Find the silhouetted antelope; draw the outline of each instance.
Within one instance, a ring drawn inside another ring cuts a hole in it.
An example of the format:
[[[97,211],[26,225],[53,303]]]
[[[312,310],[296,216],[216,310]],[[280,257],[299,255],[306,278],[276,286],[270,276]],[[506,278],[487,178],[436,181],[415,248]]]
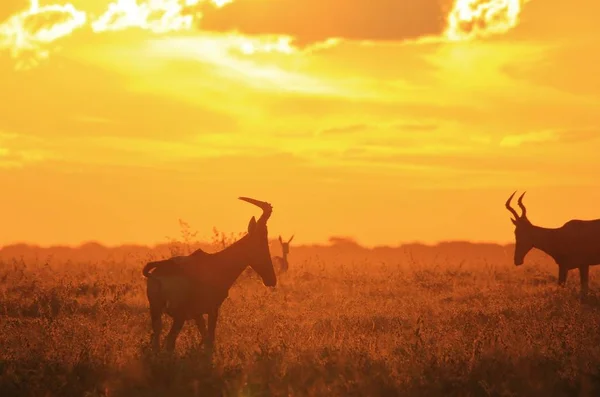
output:
[[[277,256],[273,257],[273,260],[282,273],[287,271],[289,267],[288,257],[289,251],[289,245],[295,236],[293,234],[290,239],[286,242],[283,241],[280,234],[279,241],[282,248],[282,256]]]
[[[522,202],[524,193],[518,198],[518,204],[522,211],[521,217],[511,206],[511,201],[516,192],[509,197],[505,205],[514,217],[512,221],[515,226],[515,242],[514,264],[518,266],[522,265],[527,254],[532,248],[536,248],[544,252],[553,258],[559,267],[558,284],[564,287],[567,277],[568,270],[579,268],[581,286],[581,294],[582,300],[588,294],[589,266],[600,264],[600,219],[594,220],[571,220],[567,222],[560,228],[545,228],[533,225],[528,219],[526,209]]]
[[[160,335],[162,328],[162,315],[164,311],[174,319],[165,343],[168,351],[174,351],[176,339],[186,320],[193,319],[199,329],[203,341],[206,347],[213,347],[219,308],[228,295],[228,291],[242,272],[250,265],[260,275],[265,286],[276,287],[277,281],[269,251],[267,222],[272,212],[272,206],[268,203],[241,196],[240,199],[258,206],[264,211],[257,222],[253,216],[249,222],[247,234],[221,251],[211,254],[198,250],[188,256],[180,256],[165,260],[147,263],[142,272],[147,278],[147,292],[153,331],[151,340],[153,349],[158,350],[160,346]],[[208,331],[207,333],[203,314],[208,314]]]

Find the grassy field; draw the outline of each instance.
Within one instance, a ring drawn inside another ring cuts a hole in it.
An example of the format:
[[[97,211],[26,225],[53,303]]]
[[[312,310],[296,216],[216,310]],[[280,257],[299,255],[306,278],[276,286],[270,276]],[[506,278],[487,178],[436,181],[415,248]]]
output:
[[[556,287],[556,266],[537,258],[516,269],[507,258],[471,257],[465,260],[458,254],[427,257],[396,249],[380,252],[341,248],[335,250],[299,249],[292,252],[290,272],[280,277],[278,288],[269,290],[254,276],[241,276],[223,306],[217,330],[217,343],[212,361],[202,354],[196,327],[187,323],[179,339],[175,357],[153,356],[148,351],[150,328],[144,284],[140,271],[143,259],[79,262],[4,260],[0,265],[0,395],[5,396],[308,396],[509,396],[539,396],[600,396],[600,272],[594,268],[591,273],[591,301],[584,305],[578,301],[579,281],[577,272],[570,272],[567,288]]]

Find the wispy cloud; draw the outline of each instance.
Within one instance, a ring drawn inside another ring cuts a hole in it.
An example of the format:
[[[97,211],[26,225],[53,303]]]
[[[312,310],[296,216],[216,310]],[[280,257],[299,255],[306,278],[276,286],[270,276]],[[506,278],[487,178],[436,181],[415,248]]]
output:
[[[559,144],[577,143],[600,139],[600,128],[588,128],[590,129],[572,130],[549,130],[530,132],[519,134],[513,134],[504,136],[500,142],[500,146],[507,147],[519,147],[523,145],[540,145],[552,143],[554,144],[561,143]]]
[[[553,131],[539,131],[537,132],[532,132],[520,134],[514,134],[505,136],[501,141],[499,146],[510,147],[516,147],[520,146],[524,144],[532,144],[550,142],[555,142],[559,140],[559,136]]]
[[[26,135],[5,132],[0,129],[0,168],[19,168],[51,160],[57,157],[53,152],[44,148],[40,147],[40,140]]]

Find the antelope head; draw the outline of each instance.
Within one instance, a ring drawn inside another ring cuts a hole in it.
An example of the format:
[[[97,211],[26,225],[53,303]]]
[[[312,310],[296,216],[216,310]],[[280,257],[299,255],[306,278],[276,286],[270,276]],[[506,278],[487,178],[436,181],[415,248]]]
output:
[[[283,255],[287,255],[289,252],[289,245],[293,239],[294,237],[294,235],[292,235],[290,239],[286,242],[283,241],[281,235],[279,237],[279,241],[281,245]]]
[[[533,226],[527,217],[527,212],[525,207],[522,202],[525,192],[519,197],[517,202],[522,212],[520,216],[518,214],[511,206],[511,201],[517,191],[515,191],[508,199],[505,205],[508,210],[515,217],[510,219],[515,226],[515,243],[514,264],[518,266],[522,265],[527,254],[534,246],[533,239]]]
[[[277,281],[269,249],[267,222],[272,212],[272,208],[271,204],[246,197],[239,197],[239,199],[255,205],[262,209],[263,212],[258,221],[252,216],[248,225],[248,236],[250,247],[248,253],[248,258],[250,266],[257,272],[262,279],[265,286],[272,287],[276,287]]]

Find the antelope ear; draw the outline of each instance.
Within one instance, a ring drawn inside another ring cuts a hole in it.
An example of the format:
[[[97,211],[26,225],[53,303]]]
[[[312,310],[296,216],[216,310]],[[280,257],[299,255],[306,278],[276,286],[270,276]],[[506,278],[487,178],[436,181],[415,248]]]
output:
[[[256,226],[256,220],[254,216],[250,219],[248,226],[248,233],[250,234],[255,230]]]
[[[515,219],[511,218],[511,222],[516,226],[517,225],[517,221]]]

